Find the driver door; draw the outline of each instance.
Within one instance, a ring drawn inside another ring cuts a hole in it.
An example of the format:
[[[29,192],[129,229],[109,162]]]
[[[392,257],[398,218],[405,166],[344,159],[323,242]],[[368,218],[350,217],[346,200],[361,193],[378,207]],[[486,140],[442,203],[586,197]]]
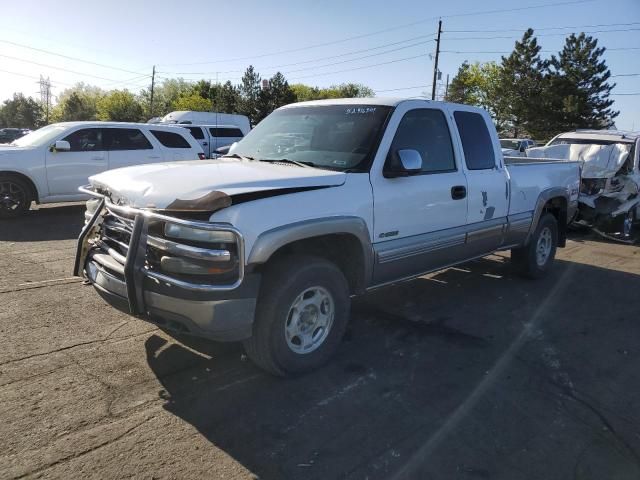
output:
[[[78,187],[86,185],[89,177],[108,169],[108,155],[103,143],[103,128],[81,128],[57,140],[64,140],[70,143],[70,151],[56,151],[51,148],[47,150],[46,157],[47,180],[50,196],[79,196]]]
[[[452,129],[446,112],[437,108],[413,108],[403,114],[389,148],[383,171],[372,171],[371,179],[374,193],[374,249],[376,253],[376,263],[374,267],[374,282],[380,284],[417,274],[455,262],[465,257],[465,233],[467,217],[466,177],[450,133]],[[397,153],[400,149],[417,151],[422,161],[421,171],[403,176],[393,176],[388,173],[398,161]]]

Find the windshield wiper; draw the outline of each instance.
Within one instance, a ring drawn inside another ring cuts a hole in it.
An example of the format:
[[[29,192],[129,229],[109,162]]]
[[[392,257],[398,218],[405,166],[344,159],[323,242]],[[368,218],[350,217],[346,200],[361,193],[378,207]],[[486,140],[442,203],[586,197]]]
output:
[[[281,162],[294,164],[301,167],[306,168],[316,168],[315,164],[313,162],[305,161],[298,161],[285,158],[281,159],[260,159],[261,162]]]
[[[237,153],[233,153],[231,154],[227,154],[220,157],[218,158],[229,158],[246,159],[251,161],[255,160],[255,158],[250,156],[235,154]]]

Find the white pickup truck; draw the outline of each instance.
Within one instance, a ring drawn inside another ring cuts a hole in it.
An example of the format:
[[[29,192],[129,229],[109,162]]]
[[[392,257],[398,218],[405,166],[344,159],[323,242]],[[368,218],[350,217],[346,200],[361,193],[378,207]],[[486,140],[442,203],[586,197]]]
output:
[[[165,161],[204,159],[205,155],[196,140],[186,131],[170,126],[114,122],[66,122],[51,124],[28,134],[7,145],[0,145],[0,220],[19,216],[27,211],[33,201],[37,203],[53,203],[86,200],[87,195],[79,192],[78,188],[86,184],[90,176],[109,169],[141,164]]]
[[[96,197],[87,203],[87,222],[79,238],[74,274],[85,275],[99,293],[114,306],[170,331],[225,341],[243,341],[249,357],[267,371],[280,375],[311,370],[326,361],[336,348],[347,326],[351,296],[509,248],[514,265],[524,274],[539,278],[551,268],[557,246],[565,246],[567,224],[576,210],[579,184],[579,164],[572,162],[519,163],[506,167],[493,123],[485,111],[473,107],[432,101],[372,98],[327,100],[294,104],[276,110],[247,135],[225,158],[208,161],[157,164],[114,170],[92,177],[84,191]]]

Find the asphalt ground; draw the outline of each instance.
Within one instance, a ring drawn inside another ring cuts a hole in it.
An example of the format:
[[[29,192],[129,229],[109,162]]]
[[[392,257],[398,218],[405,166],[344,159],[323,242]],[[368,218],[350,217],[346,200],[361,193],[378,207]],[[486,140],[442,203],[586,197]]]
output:
[[[283,380],[265,374],[244,357],[242,346],[172,338],[151,325],[108,307],[92,289],[71,276],[76,237],[83,221],[82,205],[33,210],[26,218],[0,224],[0,478],[74,478],[455,479],[640,479],[640,247],[607,242],[586,233],[573,233],[566,249],[560,249],[553,274],[541,281],[524,280],[512,274],[507,254],[496,255],[354,299],[350,328],[336,356],[326,367],[301,377]]]

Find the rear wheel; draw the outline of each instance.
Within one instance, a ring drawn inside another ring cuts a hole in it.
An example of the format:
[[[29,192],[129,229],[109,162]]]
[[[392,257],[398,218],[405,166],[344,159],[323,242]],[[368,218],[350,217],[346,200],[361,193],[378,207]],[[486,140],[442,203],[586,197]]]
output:
[[[248,355],[257,365],[273,374],[281,376],[309,371],[325,363],[336,350],[344,334],[348,321],[350,303],[348,282],[336,265],[322,258],[304,255],[294,255],[275,262],[267,268],[262,281],[263,286],[259,295],[252,337],[245,341],[244,345]]]
[[[30,207],[33,197],[31,189],[27,183],[19,177],[7,175],[2,175],[0,178],[0,219],[15,218],[25,213]]]
[[[546,213],[541,216],[535,231],[528,244],[524,247],[516,248],[511,250],[511,256],[512,262],[519,273],[530,278],[539,278],[547,274],[551,268],[554,260],[558,241],[558,227],[556,218],[551,213]]]

